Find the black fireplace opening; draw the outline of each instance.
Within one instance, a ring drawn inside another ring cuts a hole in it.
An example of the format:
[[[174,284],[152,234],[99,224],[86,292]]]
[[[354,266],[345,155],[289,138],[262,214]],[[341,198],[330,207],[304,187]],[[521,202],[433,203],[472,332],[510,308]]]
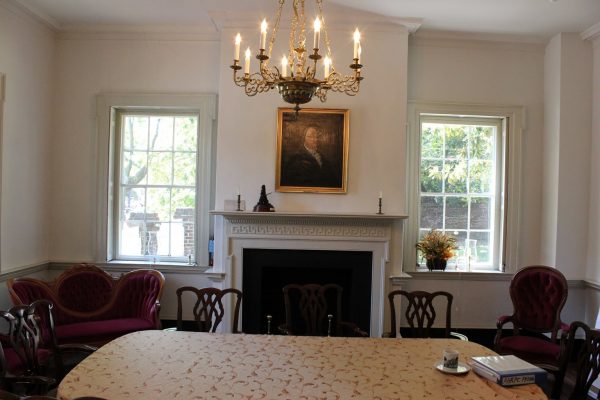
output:
[[[277,327],[285,322],[283,287],[288,284],[307,284],[311,283],[322,284],[334,283],[343,287],[342,308],[342,320],[355,323],[363,330],[370,333],[371,292],[372,282],[372,252],[360,251],[256,249],[243,249],[243,271],[242,332],[252,334],[267,334],[267,315],[271,315],[271,334],[279,334]]]

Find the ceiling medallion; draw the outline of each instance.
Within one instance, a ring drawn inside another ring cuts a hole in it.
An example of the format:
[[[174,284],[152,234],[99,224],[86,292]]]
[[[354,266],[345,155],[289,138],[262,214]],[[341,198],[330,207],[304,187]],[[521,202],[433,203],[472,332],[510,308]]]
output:
[[[242,77],[237,74],[242,68],[240,61],[240,48],[242,39],[239,33],[235,37],[234,61],[232,66],[234,84],[244,88],[246,95],[251,96],[268,91],[276,87],[286,103],[295,104],[296,114],[300,109],[300,104],[308,103],[316,95],[322,102],[326,101],[328,91],[339,92],[352,96],[358,94],[361,79],[361,53],[360,34],[357,28],[354,33],[354,44],[353,61],[349,67],[355,72],[345,76],[338,73],[333,66],[329,38],[325,27],[322,9],[322,0],[315,0],[318,12],[313,25],[313,34],[312,53],[308,50],[306,42],[306,29],[305,0],[292,0],[293,11],[289,36],[288,54],[282,56],[280,68],[269,64],[279,27],[283,7],[285,0],[279,0],[279,6],[276,14],[274,27],[267,45],[267,20],[261,22],[260,47],[256,57],[259,61],[259,72],[250,73],[251,52],[249,46],[245,52],[244,71]],[[317,63],[323,58],[320,53],[321,35],[325,44],[322,75],[317,73]]]

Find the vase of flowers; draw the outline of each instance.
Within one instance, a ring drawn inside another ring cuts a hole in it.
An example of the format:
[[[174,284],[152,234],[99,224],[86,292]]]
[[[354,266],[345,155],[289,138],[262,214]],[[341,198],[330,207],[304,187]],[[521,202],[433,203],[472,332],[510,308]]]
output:
[[[432,229],[422,237],[416,245],[417,250],[425,257],[428,270],[445,270],[448,259],[454,256],[454,252],[457,248],[455,237],[437,230],[436,229]]]

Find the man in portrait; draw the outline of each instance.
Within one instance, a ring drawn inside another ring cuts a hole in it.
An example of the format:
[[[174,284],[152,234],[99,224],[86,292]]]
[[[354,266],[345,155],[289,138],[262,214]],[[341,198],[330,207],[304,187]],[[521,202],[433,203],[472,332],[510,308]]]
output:
[[[294,186],[317,187],[337,187],[341,186],[341,174],[336,174],[334,166],[326,153],[322,151],[320,147],[321,133],[316,126],[310,125],[304,130],[302,144],[288,157],[283,166],[281,180],[286,185]]]

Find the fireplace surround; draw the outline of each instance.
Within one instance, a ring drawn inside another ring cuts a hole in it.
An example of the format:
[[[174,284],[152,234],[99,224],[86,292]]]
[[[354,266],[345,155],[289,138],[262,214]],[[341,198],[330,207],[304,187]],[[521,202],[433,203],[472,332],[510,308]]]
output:
[[[242,290],[244,278],[244,251],[253,250],[312,251],[339,252],[358,252],[367,254],[371,261],[370,269],[368,263],[362,267],[370,271],[371,285],[369,306],[369,325],[361,328],[368,330],[371,336],[380,337],[383,332],[386,299],[385,295],[390,289],[390,276],[397,276],[402,274],[402,225],[407,216],[399,215],[352,213],[309,213],[271,212],[245,212],[211,211],[215,218],[215,245],[214,268],[210,271],[216,286],[221,288],[232,287]],[[245,292],[242,304],[256,302],[255,295],[251,291],[247,297]],[[230,321],[224,319],[222,326],[230,326]],[[240,316],[244,327],[244,310]]]

